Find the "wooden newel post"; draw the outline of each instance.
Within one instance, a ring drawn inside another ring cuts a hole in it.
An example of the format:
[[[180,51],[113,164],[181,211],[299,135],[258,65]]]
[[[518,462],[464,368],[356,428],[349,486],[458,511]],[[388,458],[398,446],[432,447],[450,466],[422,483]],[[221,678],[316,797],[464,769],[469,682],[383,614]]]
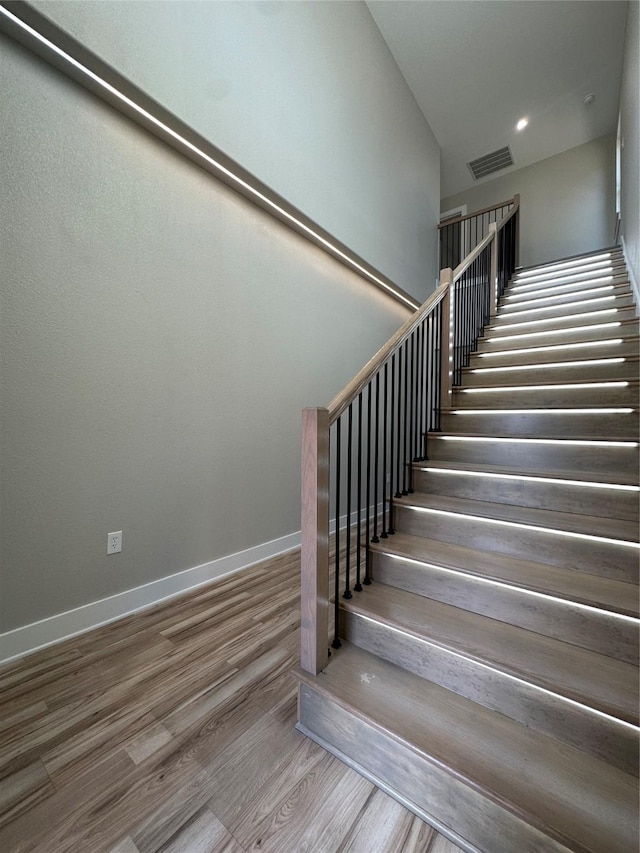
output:
[[[442,302],[442,343],[441,366],[441,398],[440,405],[441,409],[450,407],[452,390],[452,343],[453,311],[453,271],[450,267],[440,270],[440,285],[447,284],[448,288]]]
[[[493,317],[497,314],[497,303],[498,299],[497,295],[498,285],[497,281],[498,267],[498,241],[497,222],[489,223],[489,234],[494,233],[494,238],[491,244],[490,269],[490,316]]]
[[[328,662],[328,599],[329,577],[329,411],[324,408],[306,408],[302,414],[302,483],[301,506],[301,668],[315,675],[325,668]]]

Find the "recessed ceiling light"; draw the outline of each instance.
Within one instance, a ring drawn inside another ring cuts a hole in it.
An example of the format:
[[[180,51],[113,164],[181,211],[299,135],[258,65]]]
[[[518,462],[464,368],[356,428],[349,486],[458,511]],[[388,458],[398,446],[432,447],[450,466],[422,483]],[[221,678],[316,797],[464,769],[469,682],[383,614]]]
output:
[[[521,131],[528,126],[529,121],[528,118],[524,117],[517,122],[516,129],[517,131]]]

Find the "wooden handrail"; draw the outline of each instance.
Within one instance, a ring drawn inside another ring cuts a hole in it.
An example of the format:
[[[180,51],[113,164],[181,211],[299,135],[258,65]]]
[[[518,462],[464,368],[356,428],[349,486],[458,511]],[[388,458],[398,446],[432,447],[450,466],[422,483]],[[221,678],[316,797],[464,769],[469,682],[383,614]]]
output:
[[[471,218],[485,214],[502,207],[505,207],[510,204],[514,204],[518,195],[513,198],[484,208],[463,216],[448,219],[438,224],[437,228],[440,229],[452,224],[464,221]]]
[[[329,413],[329,424],[333,423],[347,408],[364,388],[382,365],[404,342],[432,309],[444,298],[448,285],[440,285],[420,307],[417,311],[372,358],[346,387],[333,398],[328,407]]]
[[[328,407],[330,425],[334,422],[358,396],[385,361],[402,345],[424,318],[424,316],[444,298],[448,285],[442,282],[435,291],[405,323],[387,343],[377,352],[348,385],[333,398]],[[504,226],[516,213],[519,208],[519,194],[502,205],[513,204],[512,208],[496,225],[490,232],[465,258],[453,272],[453,283],[462,275]]]

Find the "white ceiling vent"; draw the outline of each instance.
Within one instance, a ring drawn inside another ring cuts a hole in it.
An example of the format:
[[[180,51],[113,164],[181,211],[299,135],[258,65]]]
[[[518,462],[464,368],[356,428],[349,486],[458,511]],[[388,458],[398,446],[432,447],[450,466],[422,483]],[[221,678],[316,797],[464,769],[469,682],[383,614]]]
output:
[[[514,161],[509,147],[506,146],[474,160],[467,164],[475,180],[487,176],[514,164]]]

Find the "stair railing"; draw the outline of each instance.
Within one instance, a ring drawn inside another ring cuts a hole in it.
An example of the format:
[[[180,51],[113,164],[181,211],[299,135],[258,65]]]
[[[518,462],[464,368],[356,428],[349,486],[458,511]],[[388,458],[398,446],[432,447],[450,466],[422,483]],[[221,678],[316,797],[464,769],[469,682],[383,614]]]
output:
[[[441,221],[438,226],[439,236],[439,268],[457,267],[481,240],[489,234],[490,227],[493,223],[497,223],[519,203],[519,195],[514,198],[501,202],[466,215],[454,216]]]
[[[519,203],[517,195],[507,214],[489,226],[489,232],[455,269],[441,269],[439,285],[431,296],[331,402],[328,407],[303,409],[302,427],[301,667],[315,675],[328,665],[330,630],[334,649],[340,646],[340,602],[371,583],[371,544],[394,535],[394,501],[413,492],[413,463],[425,459],[427,433],[439,430],[441,410],[449,406],[453,387],[460,384],[462,373],[490,317],[496,313],[498,301],[517,264]]]

